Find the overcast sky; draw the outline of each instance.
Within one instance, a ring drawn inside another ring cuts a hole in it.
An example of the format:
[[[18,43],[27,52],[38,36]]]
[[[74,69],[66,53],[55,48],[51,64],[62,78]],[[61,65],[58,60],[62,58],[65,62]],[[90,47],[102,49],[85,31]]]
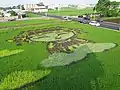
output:
[[[98,0],[0,0],[0,6],[11,6],[21,4],[25,4],[38,3],[41,1],[45,3],[46,4],[93,4],[97,3]],[[116,0],[116,1],[120,1],[120,0]]]
[[[39,3],[41,1],[45,3],[46,4],[94,4],[99,0],[0,0],[0,6],[10,6],[18,4],[26,4],[35,3]]]

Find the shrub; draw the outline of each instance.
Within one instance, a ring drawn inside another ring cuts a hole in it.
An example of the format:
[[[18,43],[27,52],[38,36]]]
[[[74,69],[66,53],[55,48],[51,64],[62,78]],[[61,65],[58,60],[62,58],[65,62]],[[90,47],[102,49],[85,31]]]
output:
[[[50,70],[39,70],[35,71],[16,71],[8,75],[8,76],[1,80],[0,89],[1,90],[9,90],[19,88],[24,85],[28,84],[32,82],[34,82],[42,78],[50,73]]]
[[[8,51],[10,50],[4,50],[0,51],[0,57],[3,57],[12,55],[20,53],[24,51],[23,49],[20,49],[16,50]]]

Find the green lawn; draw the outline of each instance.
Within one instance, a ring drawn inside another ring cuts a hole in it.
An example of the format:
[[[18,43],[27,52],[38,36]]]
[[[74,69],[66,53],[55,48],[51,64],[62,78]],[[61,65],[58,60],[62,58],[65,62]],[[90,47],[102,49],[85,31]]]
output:
[[[47,46],[47,43],[38,42],[30,43],[25,43],[21,46],[16,46],[16,44],[14,43],[8,43],[6,40],[10,39],[17,35],[20,31],[34,30],[38,29],[47,28],[45,27],[59,26],[71,28],[77,28],[81,29],[86,32],[88,32],[83,35],[79,34],[78,37],[94,41],[94,42],[105,43],[115,43],[118,45],[117,47],[104,52],[98,53],[93,53],[88,55],[88,57],[82,60],[75,63],[68,65],[70,66],[59,67],[49,68],[51,71],[50,75],[49,75],[41,80],[23,89],[24,90],[119,90],[120,88],[120,59],[120,32],[117,32],[107,29],[95,27],[89,25],[85,25],[75,22],[65,22],[57,20],[32,20],[28,21],[18,21],[12,22],[0,23],[0,27],[4,27],[16,26],[16,24],[21,27],[17,28],[13,29],[1,30],[0,33],[0,50],[9,49],[7,50],[23,49],[24,51],[18,54],[6,57],[0,58],[0,80],[5,77],[9,74],[15,71],[24,70],[34,70],[45,69],[40,66],[40,62],[44,59],[46,59],[49,55],[48,51],[46,50]],[[25,24],[29,25],[28,26],[26,27],[22,27],[22,26],[20,26]],[[36,25],[30,25],[31,24],[36,24],[36,23],[41,25],[34,26]]]
[[[87,8],[85,9],[64,9],[57,11],[59,10],[51,10],[47,13],[50,14],[63,16],[67,16],[65,15],[70,16],[75,16],[84,14],[89,13],[93,13],[93,8]]]
[[[40,17],[40,15],[35,14],[31,12],[28,12],[26,13],[29,18],[38,17]]]

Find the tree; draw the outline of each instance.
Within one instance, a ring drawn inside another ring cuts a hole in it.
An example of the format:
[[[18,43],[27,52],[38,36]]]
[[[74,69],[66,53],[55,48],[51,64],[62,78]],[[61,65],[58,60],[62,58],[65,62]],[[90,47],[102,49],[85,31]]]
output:
[[[11,15],[12,16],[16,16],[18,14],[16,12],[12,10],[13,11],[9,11],[9,12]]]
[[[94,6],[94,10],[95,10],[100,13],[103,14],[107,15],[106,14],[108,9],[109,10],[110,5],[110,1],[108,0],[99,0],[95,7]]]
[[[118,16],[119,14],[119,3],[115,1],[113,1],[112,3],[111,1],[110,10],[109,8],[110,15],[108,16]]]
[[[112,2],[109,0],[99,0],[97,4],[96,5],[93,10],[95,10],[101,14],[104,14],[102,15],[110,17],[114,16],[118,16],[119,12],[118,6],[119,8],[120,3],[114,1]]]
[[[21,7],[21,5],[19,5],[18,4],[17,9],[20,9]]]
[[[20,9],[25,10],[24,5],[19,5],[18,4],[17,9]]]
[[[25,10],[24,5],[22,5],[22,10]]]
[[[13,9],[11,7],[5,7],[4,10],[6,10]]]
[[[12,9],[16,9],[16,6],[13,6]]]
[[[57,10],[60,8],[56,7],[54,8]]]

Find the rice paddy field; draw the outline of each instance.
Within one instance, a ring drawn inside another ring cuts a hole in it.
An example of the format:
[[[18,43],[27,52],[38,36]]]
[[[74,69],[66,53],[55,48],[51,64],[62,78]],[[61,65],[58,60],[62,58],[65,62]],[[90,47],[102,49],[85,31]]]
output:
[[[70,16],[76,16],[85,14],[93,13],[93,8],[89,8],[81,9],[71,9],[67,8],[69,9],[62,9],[58,11],[59,10],[49,10],[48,14],[56,15],[63,16],[67,16],[65,15]],[[87,12],[88,13],[86,13],[86,12]]]
[[[27,17],[31,18],[35,17],[39,17],[41,16],[30,12],[26,12],[27,16]]]
[[[76,22],[68,21],[62,21],[54,19],[46,20],[38,19],[40,20],[35,20],[17,21],[0,23],[0,90],[119,90],[120,88],[120,32],[117,32],[110,29],[106,29],[82,24]]]

